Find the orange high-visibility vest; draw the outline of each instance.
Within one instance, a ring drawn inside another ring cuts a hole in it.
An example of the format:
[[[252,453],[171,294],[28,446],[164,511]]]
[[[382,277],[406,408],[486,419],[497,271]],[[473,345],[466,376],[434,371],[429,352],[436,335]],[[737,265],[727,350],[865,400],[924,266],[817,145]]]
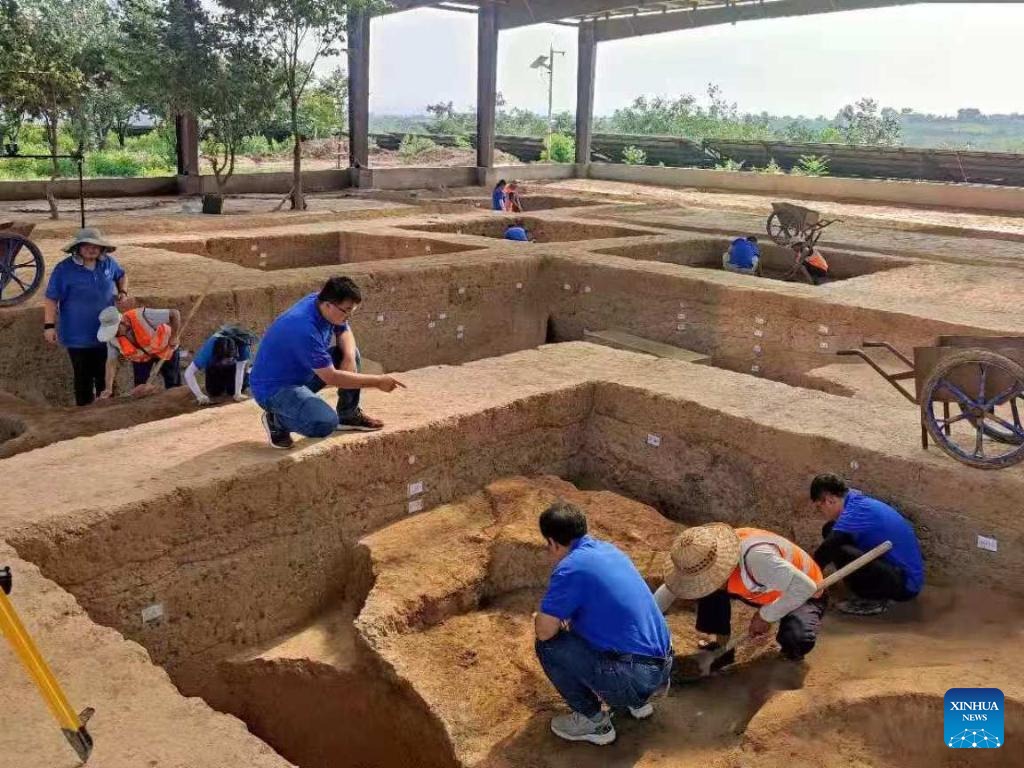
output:
[[[121,354],[128,360],[132,362],[145,362],[155,357],[166,360],[172,358],[173,352],[169,345],[171,334],[171,327],[167,324],[159,324],[154,333],[150,333],[146,325],[141,319],[139,315],[140,310],[127,310],[123,315],[124,320],[128,322],[138,346],[131,339],[124,335],[117,335],[116,341]]]
[[[736,532],[740,539],[741,544],[739,562],[727,581],[726,590],[729,594],[756,605],[765,605],[775,602],[782,594],[777,591],[769,591],[755,580],[746,567],[746,555],[751,548],[759,546],[775,548],[783,557],[819,584],[823,579],[823,575],[819,567],[810,555],[797,545],[778,535],[771,532],[754,528],[736,528]]]
[[[805,259],[805,263],[815,267],[825,272],[828,272],[829,268],[826,261],[819,251],[814,250],[810,256]]]

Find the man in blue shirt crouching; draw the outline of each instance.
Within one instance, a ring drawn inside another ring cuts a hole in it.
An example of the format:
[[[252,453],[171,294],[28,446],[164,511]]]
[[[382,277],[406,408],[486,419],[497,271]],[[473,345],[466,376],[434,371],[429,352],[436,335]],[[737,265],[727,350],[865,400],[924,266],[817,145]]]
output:
[[[560,501],[541,513],[539,524],[551,560],[555,563],[546,593],[535,616],[536,652],[542,669],[573,712],[552,718],[551,730],[562,739],[605,745],[615,741],[616,735],[609,712],[603,710],[602,702],[610,708],[626,707],[634,718],[643,719],[652,715],[651,694],[668,683],[673,658],[669,628],[645,581],[627,556],[612,544],[587,536],[587,521],[582,509]]]
[[[814,559],[822,569],[829,565],[841,568],[885,541],[892,541],[892,550],[846,577],[845,584],[855,598],[837,603],[838,611],[854,615],[876,615],[885,611],[890,601],[904,602],[916,598],[924,584],[924,564],[916,535],[910,522],[891,506],[848,487],[842,479],[832,474],[821,474],[813,479],[810,489],[811,501],[827,520],[823,528],[823,541],[814,554]]]
[[[374,431],[383,428],[383,423],[364,414],[359,406],[361,389],[375,388],[388,393],[404,385],[391,376],[359,374],[360,357],[350,323],[362,299],[359,289],[349,277],[335,277],[329,279],[318,294],[311,294],[301,299],[276,319],[267,330],[259,347],[250,377],[250,387],[253,398],[264,411],[262,421],[272,446],[284,449],[292,448],[291,432],[312,437],[326,437],[336,430],[351,431]],[[316,394],[322,387],[334,385],[339,389],[337,408],[332,408]]]

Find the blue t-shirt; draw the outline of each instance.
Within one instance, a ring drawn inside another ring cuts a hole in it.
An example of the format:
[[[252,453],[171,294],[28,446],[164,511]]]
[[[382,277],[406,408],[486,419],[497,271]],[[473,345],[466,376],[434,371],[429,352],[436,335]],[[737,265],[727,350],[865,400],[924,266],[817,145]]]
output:
[[[922,589],[924,581],[924,566],[917,538],[912,526],[897,510],[885,503],[851,489],[845,497],[843,509],[837,519],[833,530],[850,534],[860,550],[867,551],[887,540],[892,542],[892,549],[882,558],[902,568],[906,576],[905,585],[908,591],[915,594]]]
[[[216,340],[220,337],[217,332],[207,339],[197,352],[193,360],[196,367],[200,369],[206,369],[214,362],[213,357]],[[235,359],[240,362],[249,360],[250,355],[249,345],[242,343],[237,343],[237,356]]]
[[[573,543],[568,554],[554,567],[547,591],[540,605],[541,612],[562,620],[570,620],[573,630],[598,650],[636,654],[653,657],[665,657],[671,646],[670,632],[649,588],[629,558],[612,544],[585,535]]]
[[[528,242],[529,238],[527,231],[523,227],[517,226],[513,226],[508,228],[505,232],[504,238],[508,240]]]
[[[96,339],[99,326],[99,315],[106,307],[114,305],[117,292],[116,282],[126,274],[121,266],[108,254],[97,260],[94,270],[90,270],[70,256],[59,262],[50,274],[45,297],[58,303],[58,334],[61,344],[69,348],[86,348],[106,345]]]
[[[759,250],[757,244],[743,238],[737,238],[731,243],[729,254],[729,263],[734,266],[745,269],[749,269],[753,267],[757,258],[759,258]]]
[[[507,198],[507,196],[503,188],[501,189],[496,188],[492,194],[492,209],[496,211],[504,211]]]
[[[267,330],[258,348],[250,379],[251,392],[257,403],[265,403],[282,389],[291,386],[302,386],[308,383],[317,369],[328,367],[333,364],[331,353],[335,335],[347,331],[348,325],[334,326],[320,313],[317,302],[317,294],[310,294],[300,300],[276,319]]]

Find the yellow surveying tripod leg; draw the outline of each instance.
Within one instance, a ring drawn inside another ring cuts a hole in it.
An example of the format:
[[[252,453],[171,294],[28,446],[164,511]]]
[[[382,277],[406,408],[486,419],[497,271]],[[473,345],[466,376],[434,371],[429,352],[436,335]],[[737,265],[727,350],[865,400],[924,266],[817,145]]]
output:
[[[63,691],[20,620],[7,596],[11,592],[12,578],[10,568],[0,568],[0,631],[5,635],[24,666],[35,683],[54,716],[58,721],[65,736],[83,763],[87,761],[91,753],[93,744],[85,726],[93,711],[88,708],[78,715],[72,710]]]

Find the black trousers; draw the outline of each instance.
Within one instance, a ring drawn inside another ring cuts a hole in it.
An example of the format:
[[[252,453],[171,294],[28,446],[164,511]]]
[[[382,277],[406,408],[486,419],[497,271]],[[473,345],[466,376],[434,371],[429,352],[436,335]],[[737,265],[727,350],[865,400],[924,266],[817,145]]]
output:
[[[180,349],[175,349],[173,356],[161,367],[160,374],[167,390],[182,385],[180,362]],[[154,365],[158,363],[158,359],[154,358],[145,362],[139,363],[133,363],[133,377],[135,386],[147,383]]]
[[[105,389],[105,368],[107,356],[107,345],[102,345],[93,347],[67,349],[73,369],[74,392],[76,405],[83,406],[91,404],[99,393]]]
[[[905,601],[913,599],[917,595],[906,590],[906,574],[901,567],[881,557],[860,568],[843,581],[856,597],[868,600],[884,600]],[[815,558],[821,568],[831,565],[838,569],[848,564],[865,553],[853,543],[853,537],[844,533],[833,533],[834,521],[829,521],[823,527],[822,531],[824,542],[815,553]]]
[[[812,598],[781,619],[776,639],[786,657],[795,660],[799,660],[814,648],[827,603],[826,597],[818,599]],[[724,590],[719,590],[697,601],[696,622],[696,631],[709,634],[731,635],[731,603],[734,598]]]
[[[235,396],[235,385],[236,367],[233,362],[231,365],[220,365],[210,364],[205,371],[205,384],[207,393],[210,397]],[[249,372],[245,372],[243,380],[243,391],[248,388]]]

